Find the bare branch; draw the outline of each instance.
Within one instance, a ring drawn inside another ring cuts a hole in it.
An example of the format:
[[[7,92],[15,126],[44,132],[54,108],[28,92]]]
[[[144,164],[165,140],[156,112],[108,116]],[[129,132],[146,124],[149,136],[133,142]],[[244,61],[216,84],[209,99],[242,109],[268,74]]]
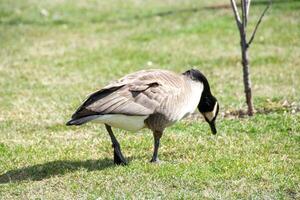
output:
[[[247,27],[249,12],[251,0],[241,0],[242,16],[242,22],[244,27]]]
[[[249,13],[249,11],[251,0],[243,0],[243,5],[242,3],[243,9],[244,13],[245,11],[244,18],[244,24],[245,28],[247,25]]]
[[[265,14],[270,7],[272,3],[272,0],[270,0],[269,3],[263,12],[258,21],[253,32],[249,41],[247,45],[249,47],[254,39],[255,35],[260,24]]]
[[[239,30],[241,30],[242,23],[240,17],[236,4],[235,0],[231,0],[231,4],[234,14],[237,25]]]
[[[241,0],[241,4],[242,14],[242,24],[244,28],[245,29],[247,22],[246,6],[246,0]]]
[[[246,0],[246,9],[247,17],[249,14],[250,7],[251,1],[251,0]]]

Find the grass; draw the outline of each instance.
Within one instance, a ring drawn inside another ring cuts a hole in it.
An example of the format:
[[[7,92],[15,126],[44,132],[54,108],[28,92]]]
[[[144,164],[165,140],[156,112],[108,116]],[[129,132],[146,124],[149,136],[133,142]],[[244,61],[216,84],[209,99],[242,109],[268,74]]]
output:
[[[251,118],[222,117],[232,110],[245,109],[242,80],[238,34],[231,10],[223,7],[212,10],[215,5],[228,4],[228,1],[139,1],[135,0],[125,1],[18,1],[0,0],[0,135],[0,199],[95,199],[99,197],[103,199],[118,198],[151,199],[155,198],[184,199],[300,199],[300,192],[300,122],[299,108],[300,96],[300,1],[275,1],[260,27],[250,52],[254,102],[258,110],[271,110],[271,113],[261,113]],[[164,134],[159,154],[162,164],[154,165],[149,163],[152,153],[152,135],[147,129],[136,134],[114,129],[124,152],[130,163],[127,167],[113,166],[111,145],[107,134],[102,125],[88,124],[81,127],[70,128],[63,125],[87,94],[100,88],[112,80],[134,71],[147,68],[163,68],[181,72],[192,67],[200,69],[209,79],[213,92],[221,103],[221,115],[217,124],[219,133],[215,136],[211,135],[207,124],[200,120],[185,120],[167,129]],[[250,12],[249,31],[253,28],[264,5],[255,0]],[[287,101],[290,106],[284,108]]]

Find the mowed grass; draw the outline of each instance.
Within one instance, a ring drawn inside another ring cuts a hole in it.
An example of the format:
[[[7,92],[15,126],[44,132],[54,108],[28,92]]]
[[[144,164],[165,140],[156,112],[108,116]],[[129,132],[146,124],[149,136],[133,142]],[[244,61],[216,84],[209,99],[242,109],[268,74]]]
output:
[[[65,1],[61,0],[49,1],[20,1],[0,0],[0,192],[0,199],[110,199],[154,199],[300,199],[300,116],[299,112],[300,92],[300,1],[275,1],[262,23],[250,52],[251,71],[255,106],[259,110],[272,111],[249,118],[235,118],[221,117],[229,111],[245,109],[238,34],[231,9],[220,5],[229,5],[229,1],[198,1],[194,0],[180,1],[140,1],[136,0],[124,1]],[[128,166],[113,166],[111,142],[102,124],[89,124],[79,127],[65,127],[65,123],[87,95],[108,83],[130,72],[151,68],[162,68],[182,72],[193,67],[199,69],[207,76],[213,92],[221,104],[221,113],[217,123],[218,135],[211,135],[208,125],[203,120],[185,120],[167,129],[162,138],[159,156],[163,162],[157,165],[149,163],[153,147],[152,133],[146,129],[136,133],[113,129],[129,162]],[[264,6],[263,1],[254,1],[250,11],[249,33],[253,28]]]

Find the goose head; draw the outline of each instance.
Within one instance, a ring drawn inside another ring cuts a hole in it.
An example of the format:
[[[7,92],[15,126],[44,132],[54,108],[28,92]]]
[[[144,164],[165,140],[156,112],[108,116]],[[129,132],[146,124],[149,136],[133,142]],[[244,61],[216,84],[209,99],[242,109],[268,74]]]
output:
[[[191,78],[192,80],[201,82],[203,85],[203,91],[198,92],[202,92],[200,100],[198,105],[198,109],[205,119],[206,121],[209,125],[213,134],[216,134],[217,132],[215,124],[216,119],[219,112],[219,104],[217,100],[211,93],[209,84],[206,78],[200,71],[195,69],[191,69],[183,73],[185,75]]]
[[[206,102],[204,103],[205,109],[201,108],[204,106],[202,104],[201,106],[199,102],[198,108],[201,113],[205,119],[206,121],[209,125],[213,134],[216,134],[217,132],[216,128],[215,123],[219,110],[219,104],[216,99],[216,98],[212,96],[210,97],[206,97],[205,100]]]

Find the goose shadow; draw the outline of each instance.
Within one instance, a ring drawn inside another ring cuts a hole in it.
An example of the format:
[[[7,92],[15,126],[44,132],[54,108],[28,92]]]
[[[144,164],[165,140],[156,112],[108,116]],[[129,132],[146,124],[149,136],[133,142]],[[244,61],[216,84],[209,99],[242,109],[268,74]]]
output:
[[[98,170],[98,171],[106,169],[116,167],[112,159],[104,158],[105,159],[93,160],[91,159],[82,161],[70,160],[58,160],[26,167],[21,168],[8,171],[0,175],[0,184],[19,182],[28,180],[33,181],[37,181],[49,178],[53,176],[62,175],[85,168],[88,171],[94,171]],[[128,160],[132,160],[129,157]]]

